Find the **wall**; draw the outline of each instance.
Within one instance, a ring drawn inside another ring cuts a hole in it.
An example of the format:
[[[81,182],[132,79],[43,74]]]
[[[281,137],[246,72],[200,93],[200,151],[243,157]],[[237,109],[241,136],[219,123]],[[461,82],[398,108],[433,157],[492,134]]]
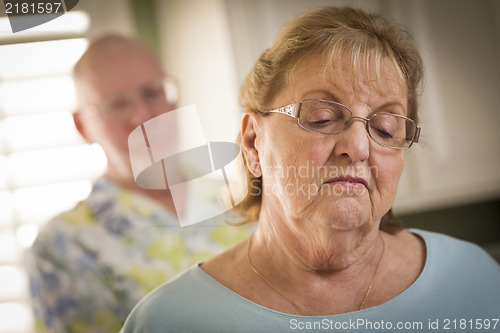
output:
[[[237,134],[237,127],[240,117],[237,104],[238,83],[236,79],[235,67],[230,40],[230,28],[228,24],[223,0],[167,0],[157,2],[159,16],[160,36],[164,57],[164,62],[166,69],[178,82],[180,93],[180,99],[179,106],[195,104],[200,115],[207,141],[234,141]],[[186,120],[187,133],[192,136],[198,135],[189,130],[189,120]],[[182,137],[186,141],[191,137]]]

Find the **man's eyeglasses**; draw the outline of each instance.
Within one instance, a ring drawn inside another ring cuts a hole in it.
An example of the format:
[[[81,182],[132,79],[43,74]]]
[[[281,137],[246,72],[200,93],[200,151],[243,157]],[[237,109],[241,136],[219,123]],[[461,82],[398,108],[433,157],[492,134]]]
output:
[[[177,91],[176,86],[172,79],[168,78],[146,84],[133,91],[121,92],[104,100],[98,105],[88,105],[81,108],[84,110],[93,110],[98,112],[105,121],[114,121],[121,122],[126,121],[131,118],[135,110],[138,99],[147,106],[148,110],[154,115],[159,115],[172,109],[177,101]]]
[[[281,113],[296,118],[299,126],[309,131],[325,134],[339,134],[348,128],[355,119],[364,121],[366,130],[373,141],[383,146],[396,149],[408,149],[414,142],[418,142],[421,128],[411,119],[403,116],[385,112],[379,112],[371,114],[366,118],[354,116],[350,110],[342,104],[330,101],[318,99],[307,99],[276,109],[267,111]]]

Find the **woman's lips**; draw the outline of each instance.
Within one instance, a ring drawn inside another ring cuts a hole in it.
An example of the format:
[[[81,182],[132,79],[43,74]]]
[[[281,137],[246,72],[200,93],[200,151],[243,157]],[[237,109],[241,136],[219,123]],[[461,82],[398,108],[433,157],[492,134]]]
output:
[[[339,185],[346,187],[355,188],[368,188],[368,184],[367,181],[362,178],[356,177],[337,177],[324,182],[324,184]]]

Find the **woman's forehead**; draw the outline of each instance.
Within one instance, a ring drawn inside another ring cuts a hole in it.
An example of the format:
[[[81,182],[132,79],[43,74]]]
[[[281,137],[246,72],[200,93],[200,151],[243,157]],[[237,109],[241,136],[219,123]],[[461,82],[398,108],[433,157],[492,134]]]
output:
[[[348,56],[344,57],[333,57],[322,54],[316,54],[301,59],[294,64],[288,74],[286,80],[288,84],[286,86],[312,87],[325,86],[340,88],[347,91],[358,92],[365,90],[375,91],[384,95],[392,95],[407,96],[406,83],[395,65],[386,57],[379,59],[365,57],[354,59]]]

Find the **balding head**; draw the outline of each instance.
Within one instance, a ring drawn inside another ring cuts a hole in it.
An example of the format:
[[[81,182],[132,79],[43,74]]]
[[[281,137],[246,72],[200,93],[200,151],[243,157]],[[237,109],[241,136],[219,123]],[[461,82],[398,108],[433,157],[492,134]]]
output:
[[[129,37],[118,35],[106,35],[91,42],[87,50],[74,66],[73,73],[79,105],[94,104],[100,102],[94,99],[109,95],[121,90],[126,90],[142,84],[153,79],[161,78],[163,75],[162,67],[156,55],[146,45],[139,41]],[[88,90],[96,90],[99,96],[95,96],[94,91]]]

